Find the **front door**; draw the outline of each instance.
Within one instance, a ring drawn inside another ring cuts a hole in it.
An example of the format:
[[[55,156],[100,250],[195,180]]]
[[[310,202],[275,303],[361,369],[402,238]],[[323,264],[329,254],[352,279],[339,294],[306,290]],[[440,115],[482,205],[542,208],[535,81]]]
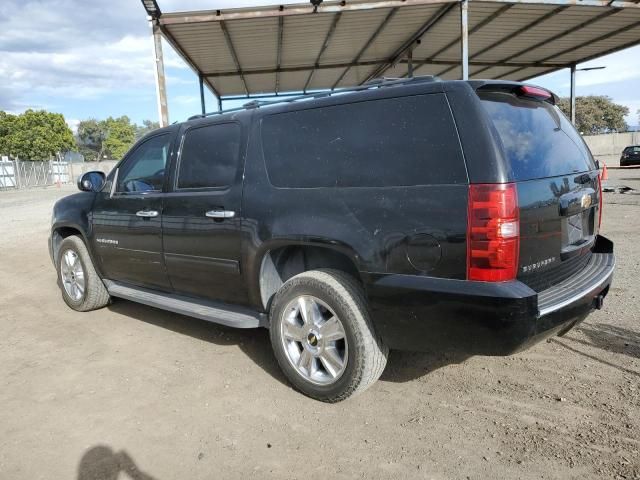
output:
[[[242,167],[245,149],[242,144],[242,126],[235,122],[209,123],[188,127],[182,134],[180,153],[171,183],[171,188],[164,200],[163,228],[164,258],[171,283],[176,293],[238,304],[246,304],[248,300],[247,291],[241,276],[241,229]]]
[[[149,138],[134,148],[127,156],[116,171],[112,172],[103,192],[98,193],[94,207],[92,219],[94,250],[98,255],[104,278],[167,291],[171,290],[162,255],[162,208],[165,167],[169,158],[172,138],[175,134],[165,131]]]

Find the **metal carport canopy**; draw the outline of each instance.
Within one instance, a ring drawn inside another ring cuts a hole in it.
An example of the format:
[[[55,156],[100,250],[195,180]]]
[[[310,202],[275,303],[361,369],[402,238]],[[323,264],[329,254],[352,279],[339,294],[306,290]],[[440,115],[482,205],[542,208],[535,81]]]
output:
[[[401,77],[407,75],[411,64],[415,75],[436,75],[444,79],[464,78],[468,67],[468,78],[497,78],[521,81],[560,69],[629,47],[640,44],[640,1],[560,0],[447,0],[325,1],[315,10],[311,3],[236,9],[163,13],[154,0],[142,0],[156,35],[162,35],[214,93],[223,99],[242,96],[329,89],[362,84],[376,77]]]

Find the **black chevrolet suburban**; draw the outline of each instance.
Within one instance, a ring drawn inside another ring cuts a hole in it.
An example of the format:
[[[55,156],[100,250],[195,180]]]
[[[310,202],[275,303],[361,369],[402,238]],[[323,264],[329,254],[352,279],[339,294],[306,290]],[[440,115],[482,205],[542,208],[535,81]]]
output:
[[[405,80],[385,80],[349,90],[295,97],[279,102],[252,102],[239,109],[201,116],[152,132],[138,142],[108,176],[90,171],[78,180],[81,192],[59,200],[54,208],[49,246],[64,300],[74,310],[87,311],[102,307],[117,297],[233,327],[268,327],[275,356],[290,382],[302,392],[321,401],[336,402],[362,391],[378,379],[385,367],[389,349],[458,350],[470,355],[509,355],[552,335],[564,334],[602,304],[610,286],[615,262],[612,243],[600,234],[602,198],[598,166],[579,134],[555,105],[557,98],[546,90],[526,84],[497,81],[439,81],[428,77]]]

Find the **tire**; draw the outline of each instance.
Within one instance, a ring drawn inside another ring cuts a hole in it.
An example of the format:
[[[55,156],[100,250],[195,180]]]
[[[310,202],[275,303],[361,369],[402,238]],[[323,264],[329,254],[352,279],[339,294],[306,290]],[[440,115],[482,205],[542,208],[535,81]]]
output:
[[[295,388],[311,398],[330,403],[339,402],[364,391],[378,379],[385,368],[389,351],[373,328],[363,290],[354,278],[340,271],[327,269],[308,271],[288,279],[275,295],[270,312],[270,336],[273,350],[281,369]]]
[[[58,255],[57,262],[58,279],[64,301],[71,308],[78,311],[89,311],[104,307],[110,302],[110,296],[94,267],[86,247],[82,239],[78,236],[73,235],[66,238],[62,241]]]

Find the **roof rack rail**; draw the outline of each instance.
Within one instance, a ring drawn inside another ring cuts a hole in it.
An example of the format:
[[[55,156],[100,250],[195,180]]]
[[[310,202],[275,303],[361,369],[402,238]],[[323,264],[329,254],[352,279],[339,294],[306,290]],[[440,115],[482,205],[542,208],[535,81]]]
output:
[[[362,85],[333,90],[320,91],[276,100],[264,100],[254,99],[246,103],[239,107],[195,115],[188,118],[190,120],[244,110],[248,110],[265,106],[283,103],[290,103],[298,101],[328,97],[337,94],[347,93],[361,91],[376,88],[396,86],[411,83],[419,83],[440,81],[439,77],[429,75],[406,78],[388,78],[390,77],[375,78]]]

